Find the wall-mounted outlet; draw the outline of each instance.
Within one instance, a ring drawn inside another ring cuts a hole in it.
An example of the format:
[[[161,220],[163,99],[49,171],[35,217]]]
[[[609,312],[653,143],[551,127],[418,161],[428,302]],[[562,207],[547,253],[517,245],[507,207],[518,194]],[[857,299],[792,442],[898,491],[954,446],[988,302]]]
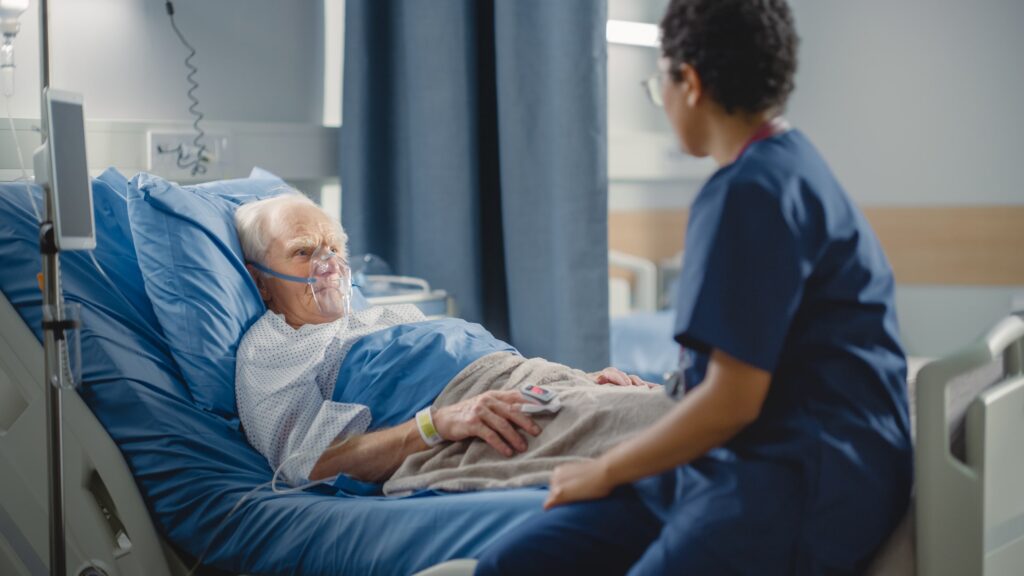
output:
[[[208,180],[220,177],[231,165],[229,141],[227,134],[221,133],[206,133],[200,143],[206,147],[197,146],[195,140],[196,136],[195,132],[173,132],[147,131],[147,166],[149,171],[166,178],[177,180]]]

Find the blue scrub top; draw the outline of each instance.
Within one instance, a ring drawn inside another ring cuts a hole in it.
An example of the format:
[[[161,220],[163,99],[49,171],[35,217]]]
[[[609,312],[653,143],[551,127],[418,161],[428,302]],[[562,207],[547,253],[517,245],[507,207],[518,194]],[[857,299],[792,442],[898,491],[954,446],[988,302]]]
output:
[[[714,348],[773,374],[760,418],[732,440],[685,467],[636,483],[642,499],[664,520],[685,518],[695,537],[725,555],[732,553],[736,538],[751,549],[750,559],[782,554],[777,548],[793,551],[798,574],[857,563],[881,541],[905,511],[913,478],[904,353],[900,345],[893,300],[894,277],[875,235],[808,139],[796,129],[752,143],[735,162],[718,170],[691,204],[682,271],[677,287],[675,335],[682,348],[681,366],[687,390],[703,381],[710,353]],[[772,573],[766,566],[750,566],[753,572]]]

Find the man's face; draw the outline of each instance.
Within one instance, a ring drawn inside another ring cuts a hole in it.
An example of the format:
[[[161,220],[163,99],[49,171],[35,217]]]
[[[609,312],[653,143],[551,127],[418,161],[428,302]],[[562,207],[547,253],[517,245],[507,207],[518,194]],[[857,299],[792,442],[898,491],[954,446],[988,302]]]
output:
[[[316,206],[304,204],[285,205],[268,232],[272,239],[263,264],[276,272],[303,278],[310,275],[311,257],[318,248],[332,250],[340,255],[344,254],[345,247],[334,222]],[[326,312],[321,310],[314,298],[313,286],[282,279],[266,274],[256,273],[257,283],[262,297],[270,310],[284,315],[287,323],[295,328],[305,324],[322,324],[339,319],[345,312]],[[326,270],[327,277],[333,279],[343,272],[338,267],[333,265]],[[341,263],[347,268],[347,260]]]

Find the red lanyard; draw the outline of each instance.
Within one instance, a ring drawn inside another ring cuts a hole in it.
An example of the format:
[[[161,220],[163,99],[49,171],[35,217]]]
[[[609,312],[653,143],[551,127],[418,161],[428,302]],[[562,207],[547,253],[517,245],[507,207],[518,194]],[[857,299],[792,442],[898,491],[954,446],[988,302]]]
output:
[[[788,122],[784,119],[780,117],[776,117],[764,122],[744,145],[737,156],[737,159],[742,156],[745,151],[752,145],[757,142],[774,136],[782,133],[790,129]]]

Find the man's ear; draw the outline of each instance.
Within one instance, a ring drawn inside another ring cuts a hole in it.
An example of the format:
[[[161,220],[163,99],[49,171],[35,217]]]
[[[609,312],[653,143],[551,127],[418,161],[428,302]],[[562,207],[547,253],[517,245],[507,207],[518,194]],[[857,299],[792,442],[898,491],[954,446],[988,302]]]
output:
[[[256,285],[262,300],[265,302],[269,302],[271,300],[271,296],[265,282],[263,275],[251,265],[246,264],[246,268]]]
[[[703,87],[702,82],[695,68],[686,63],[680,65],[679,71],[682,77],[685,102],[689,107],[694,107],[699,103],[703,93]]]

